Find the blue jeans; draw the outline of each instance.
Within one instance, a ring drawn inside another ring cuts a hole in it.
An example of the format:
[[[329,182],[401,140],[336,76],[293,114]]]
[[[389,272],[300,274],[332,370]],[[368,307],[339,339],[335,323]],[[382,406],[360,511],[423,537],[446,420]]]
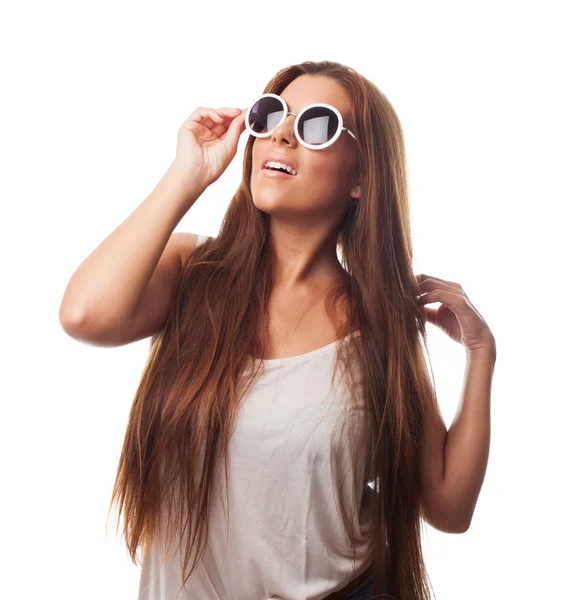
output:
[[[373,595],[372,591],[374,578],[372,574],[361,582],[359,586],[346,596],[344,600],[370,600],[377,599],[396,600],[394,596],[388,593],[384,593]]]

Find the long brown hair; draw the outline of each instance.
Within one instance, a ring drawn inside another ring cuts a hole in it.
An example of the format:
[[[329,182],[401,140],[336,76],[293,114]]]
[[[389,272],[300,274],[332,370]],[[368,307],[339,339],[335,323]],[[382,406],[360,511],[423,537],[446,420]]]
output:
[[[125,544],[135,565],[139,547],[142,561],[161,529],[163,515],[169,515],[169,542],[179,534],[181,545],[186,531],[188,549],[181,569],[183,586],[204,555],[208,537],[208,519],[214,482],[224,461],[241,398],[260,370],[249,369],[251,357],[265,357],[265,318],[273,280],[273,253],[269,233],[269,215],[255,207],[250,190],[254,136],[250,136],[245,147],[243,178],[227,210],[218,235],[195,248],[182,272],[168,320],[154,340],[131,408],[107,519],[115,502],[119,503],[118,524],[123,511]],[[360,199],[351,199],[339,226],[337,241],[346,278],[326,293],[326,309],[334,323],[335,309],[348,298],[346,318],[337,328],[339,341],[335,363],[359,368],[360,382],[351,381],[351,398],[365,406],[372,429],[361,431],[357,447],[369,449],[372,508],[372,549],[376,593],[384,586],[399,600],[427,600],[431,594],[422,554],[421,533],[422,514],[421,499],[422,424],[427,411],[439,411],[422,346],[426,346],[425,311],[416,298],[420,292],[412,267],[412,254],[404,140],[400,122],[390,102],[371,82],[350,68],[333,61],[305,62],[282,69],[270,81],[263,92],[281,93],[296,77],[305,74],[331,77],[343,86],[352,100],[361,190]],[[350,539],[354,540],[348,514],[343,509],[343,520]],[[360,336],[346,335],[357,328]],[[191,570],[186,571],[194,548]]]

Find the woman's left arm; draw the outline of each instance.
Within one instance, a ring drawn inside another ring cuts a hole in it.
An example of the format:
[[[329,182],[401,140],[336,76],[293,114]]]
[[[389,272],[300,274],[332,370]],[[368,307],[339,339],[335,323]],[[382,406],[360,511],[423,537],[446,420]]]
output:
[[[487,324],[458,283],[446,281],[433,276],[421,274],[417,276],[421,294],[418,301],[423,304],[442,302],[441,306],[435,309],[424,306],[428,322],[434,324],[453,339],[464,346],[466,353],[466,366],[462,397],[457,412],[447,433],[444,448],[444,464],[443,477],[440,486],[440,497],[452,516],[453,521],[461,524],[460,531],[465,531],[469,528],[487,468],[490,442],[490,406],[491,386],[496,358],[496,345],[494,337]]]
[[[487,468],[490,443],[490,407],[491,385],[496,357],[494,344],[492,349],[487,348],[483,351],[467,352],[466,366],[462,397],[455,417],[447,433],[444,453],[445,457],[443,488],[443,495],[458,515],[464,531],[469,528]]]

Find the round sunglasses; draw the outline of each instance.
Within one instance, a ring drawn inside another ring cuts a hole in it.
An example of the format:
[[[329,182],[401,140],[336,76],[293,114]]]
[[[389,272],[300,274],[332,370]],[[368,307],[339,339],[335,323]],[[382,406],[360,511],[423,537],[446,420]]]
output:
[[[340,136],[344,130],[356,140],[356,136],[348,128],[344,127],[341,113],[334,107],[328,104],[320,103],[314,103],[306,106],[298,114],[290,112],[284,99],[274,93],[266,93],[256,99],[246,113],[245,120],[246,129],[254,136],[262,138],[271,135],[272,131],[277,127],[291,114],[295,116],[294,129],[297,140],[306,148],[318,150],[331,146]]]

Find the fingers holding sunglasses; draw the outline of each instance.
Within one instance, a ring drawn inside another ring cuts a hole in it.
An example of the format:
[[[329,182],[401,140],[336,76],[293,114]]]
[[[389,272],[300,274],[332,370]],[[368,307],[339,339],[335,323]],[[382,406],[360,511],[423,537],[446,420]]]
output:
[[[239,138],[244,129],[243,118],[243,112],[237,109],[226,107],[215,109],[207,107],[198,107],[179,129],[175,162],[188,180],[202,179],[207,186],[217,179],[231,161],[237,150]]]
[[[206,129],[214,135],[207,139],[214,139],[223,135],[233,118],[239,115],[240,111],[230,107],[226,107],[215,109],[208,107],[197,107],[185,122],[186,127],[189,125]],[[204,135],[204,130],[199,132]]]

